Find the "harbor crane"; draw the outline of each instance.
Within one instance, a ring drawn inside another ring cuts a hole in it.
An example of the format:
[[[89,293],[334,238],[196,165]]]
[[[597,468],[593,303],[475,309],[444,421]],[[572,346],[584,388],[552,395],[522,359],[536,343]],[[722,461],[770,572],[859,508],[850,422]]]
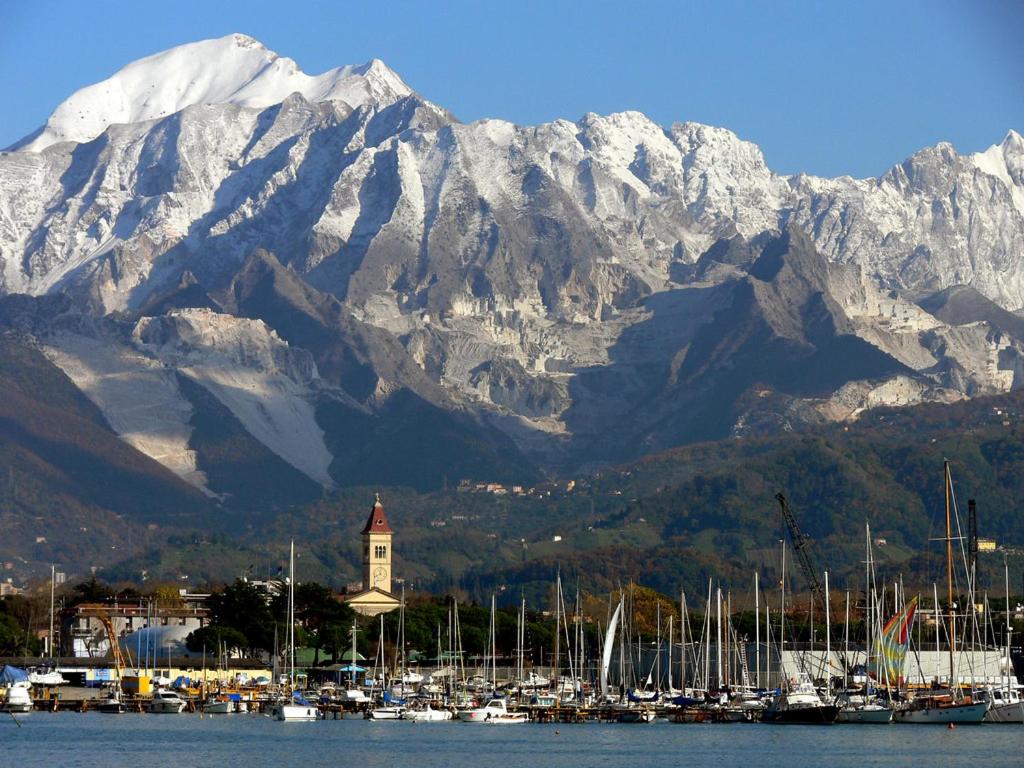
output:
[[[827,603],[824,590],[818,575],[820,571],[813,559],[813,555],[809,548],[811,540],[800,528],[786,498],[781,492],[774,497],[778,502],[792,541],[798,562],[810,589],[814,600],[818,605],[824,616],[827,611]]]

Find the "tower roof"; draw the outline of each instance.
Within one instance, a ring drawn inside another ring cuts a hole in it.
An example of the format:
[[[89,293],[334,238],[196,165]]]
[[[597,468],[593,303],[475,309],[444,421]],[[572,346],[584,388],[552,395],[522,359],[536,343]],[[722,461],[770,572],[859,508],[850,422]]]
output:
[[[365,525],[361,534],[378,533],[393,534],[378,493],[375,502]]]

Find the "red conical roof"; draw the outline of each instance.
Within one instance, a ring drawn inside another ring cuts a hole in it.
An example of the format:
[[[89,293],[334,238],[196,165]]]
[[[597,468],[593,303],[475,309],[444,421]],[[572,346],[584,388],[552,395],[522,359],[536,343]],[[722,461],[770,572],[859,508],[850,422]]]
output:
[[[378,495],[362,532],[362,534],[377,533],[393,533],[388,521],[382,504]]]

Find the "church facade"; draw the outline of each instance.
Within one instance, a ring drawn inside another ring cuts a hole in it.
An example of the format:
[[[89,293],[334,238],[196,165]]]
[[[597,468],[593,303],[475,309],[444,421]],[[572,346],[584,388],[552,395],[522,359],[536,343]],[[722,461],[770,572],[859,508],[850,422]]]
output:
[[[392,541],[394,533],[390,525],[378,494],[362,532],[363,568],[363,590],[355,594],[347,596],[345,600],[356,612],[368,616],[373,616],[393,610],[400,606],[400,599],[392,593]]]

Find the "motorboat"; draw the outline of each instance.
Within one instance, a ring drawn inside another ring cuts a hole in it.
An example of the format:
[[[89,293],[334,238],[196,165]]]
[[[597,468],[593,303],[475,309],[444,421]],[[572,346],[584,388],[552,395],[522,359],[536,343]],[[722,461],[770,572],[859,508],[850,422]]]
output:
[[[235,703],[229,697],[221,695],[210,695],[201,707],[204,714],[234,714],[237,710]]]
[[[407,711],[405,706],[400,705],[384,705],[368,710],[367,719],[378,721],[389,720],[398,720],[403,719],[403,714]]]
[[[519,712],[510,712],[507,707],[506,699],[496,697],[489,700],[484,707],[459,710],[459,718],[461,722],[478,723],[513,724],[528,722],[528,714]]]
[[[415,722],[433,722],[450,721],[454,718],[451,710],[445,709],[434,709],[428,704],[424,709],[411,709],[404,711],[401,718]]]
[[[986,693],[991,703],[989,708],[984,717],[984,722],[1007,723],[1024,723],[1024,701],[1021,697],[1019,691],[1021,686],[1017,685],[1009,688],[994,688]]]
[[[120,714],[125,712],[125,707],[121,697],[120,689],[112,686],[106,689],[106,694],[102,697],[96,700],[95,709],[101,713],[112,714]]]
[[[776,724],[832,724],[837,720],[839,705],[824,702],[812,684],[805,680],[792,689],[779,691],[761,715],[761,722]]]
[[[31,696],[31,684],[26,681],[18,681],[9,685],[6,690],[0,703],[0,710],[13,713],[26,713],[31,711],[33,707],[33,702]]]
[[[149,705],[149,712],[155,714],[179,714],[186,708],[186,702],[176,692],[166,689],[158,689],[154,693]]]

